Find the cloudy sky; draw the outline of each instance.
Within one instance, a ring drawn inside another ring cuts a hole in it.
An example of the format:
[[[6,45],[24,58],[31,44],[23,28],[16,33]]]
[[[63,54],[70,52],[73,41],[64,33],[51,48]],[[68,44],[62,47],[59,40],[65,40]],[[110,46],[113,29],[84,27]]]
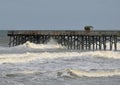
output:
[[[46,29],[44,30],[53,29],[51,30],[62,29],[70,30],[79,29],[81,30],[85,27],[83,26],[89,25],[93,26],[95,30],[104,29],[108,30],[107,29],[111,30],[115,29],[119,30],[120,28],[120,0],[0,0],[0,30],[7,29],[17,29],[21,30],[26,29],[34,30],[35,29],[41,30]]]

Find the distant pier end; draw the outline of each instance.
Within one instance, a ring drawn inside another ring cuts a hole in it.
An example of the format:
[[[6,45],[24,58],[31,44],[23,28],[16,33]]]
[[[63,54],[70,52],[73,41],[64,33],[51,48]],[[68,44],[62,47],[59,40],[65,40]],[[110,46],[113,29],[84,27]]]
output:
[[[9,41],[9,46],[12,47],[10,46],[15,46],[25,43],[27,41],[28,41],[38,44],[45,44],[52,38],[56,40],[58,44],[62,44],[60,45],[64,46],[69,49],[86,50],[108,50],[107,44],[109,44],[109,50],[117,50],[117,45],[119,41],[120,43],[120,31],[111,31],[107,30],[101,31],[102,30],[98,31],[92,31],[94,30],[90,31],[86,30],[85,31],[79,30],[28,30],[30,31],[26,30],[14,30],[12,31],[8,31]]]

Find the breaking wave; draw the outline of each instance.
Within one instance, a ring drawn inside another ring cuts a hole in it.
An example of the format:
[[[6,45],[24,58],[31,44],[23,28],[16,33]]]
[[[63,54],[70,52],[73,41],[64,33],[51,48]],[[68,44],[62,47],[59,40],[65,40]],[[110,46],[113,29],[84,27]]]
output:
[[[35,44],[28,41],[24,44],[22,45],[25,47],[36,49],[63,49],[64,47],[58,44],[57,45],[57,41],[56,43],[52,38],[50,41],[51,42],[49,42],[46,44]]]
[[[76,69],[78,70],[74,69],[69,69],[65,68],[65,69],[57,71],[49,72],[49,75],[51,75],[51,77],[57,78],[55,77],[60,78],[62,77],[65,78],[63,77],[68,78],[72,78],[87,77],[109,77],[116,76],[120,76],[120,70],[98,70],[90,71],[80,70]],[[21,76],[34,75],[34,76],[37,75],[35,76],[39,75],[37,76],[42,75],[43,75],[43,74],[47,76],[48,76],[48,73],[45,71],[35,71],[25,70],[27,71],[23,71],[11,72],[2,74],[1,76],[8,77],[16,77]]]
[[[20,76],[35,75],[42,74],[41,70],[43,69],[46,72],[43,72],[44,75],[42,76],[50,75],[50,74],[57,77],[68,77],[72,78],[81,77],[103,77],[116,76],[120,76],[120,55],[120,51],[89,51],[71,50],[67,50],[66,47],[64,47],[56,43],[55,41],[51,39],[49,43],[45,44],[35,44],[28,41],[22,45],[17,46],[13,47],[0,47],[0,65],[2,70],[0,70],[2,73],[2,71],[6,71],[7,72],[3,72],[6,77],[13,77]],[[11,72],[8,72],[9,69],[11,69],[11,67],[14,68]],[[118,48],[120,49],[120,44],[118,44]],[[4,68],[3,68],[4,66],[8,66]],[[17,67],[14,67],[15,66]],[[72,69],[69,69],[70,68]],[[62,69],[64,70],[61,70]],[[25,70],[27,71],[24,71]]]
[[[39,59],[39,60],[42,59],[50,59],[65,58],[84,57],[102,58],[116,59],[120,59],[120,52],[118,51],[85,51],[87,52],[83,51],[75,50],[76,51],[72,50],[68,50],[64,47],[58,44],[53,40],[52,40],[47,44],[36,44],[29,42],[27,42],[22,45],[17,46],[13,47],[0,47],[0,63],[7,63],[5,62],[11,63],[15,63],[26,62],[33,61]]]
[[[70,78],[83,77],[105,77],[116,76],[120,76],[120,70],[104,71],[85,71],[81,70],[69,69],[64,69],[64,70],[57,72],[57,76],[60,77],[66,77]]]
[[[79,57],[77,58],[84,57],[91,57],[95,58],[93,57],[98,58],[103,58],[116,59],[120,59],[120,52],[109,52],[111,51],[106,52],[100,51],[96,51],[98,52],[48,52],[36,53],[32,53],[28,52],[21,54],[15,53],[17,54],[1,54],[0,57],[0,63],[6,63],[4,62],[13,63],[27,62],[36,60],[40,59],[38,60],[43,59],[50,59],[65,58],[72,58]]]

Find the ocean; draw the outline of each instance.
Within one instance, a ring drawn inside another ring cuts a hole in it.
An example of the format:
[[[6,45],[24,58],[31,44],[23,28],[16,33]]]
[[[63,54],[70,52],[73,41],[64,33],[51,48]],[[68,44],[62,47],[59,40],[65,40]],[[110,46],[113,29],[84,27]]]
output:
[[[118,43],[118,51],[87,51],[73,50],[69,50],[62,46],[56,43],[55,40],[51,39],[47,44],[38,44],[32,43],[28,41],[24,44],[13,47],[8,47],[8,43],[9,39],[7,36],[7,31],[0,31],[0,85],[120,85],[120,43]]]

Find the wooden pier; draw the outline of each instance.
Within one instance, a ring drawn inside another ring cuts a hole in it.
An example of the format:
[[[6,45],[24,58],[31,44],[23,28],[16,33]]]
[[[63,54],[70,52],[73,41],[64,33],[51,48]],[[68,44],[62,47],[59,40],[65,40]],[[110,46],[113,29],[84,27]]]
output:
[[[15,46],[25,43],[27,41],[28,41],[38,44],[45,44],[52,38],[56,40],[58,44],[62,44],[60,45],[67,47],[69,49],[86,50],[115,50],[116,52],[117,48],[118,41],[119,43],[120,41],[120,31],[106,31],[108,30],[100,31],[93,31],[87,32],[89,31],[75,30],[33,30],[35,31],[31,30],[30,31],[26,30],[15,30],[17,31],[13,30],[15,31],[8,31],[9,41],[9,46],[12,47],[10,46]],[[107,45],[109,42],[109,48],[107,47],[108,45]]]

